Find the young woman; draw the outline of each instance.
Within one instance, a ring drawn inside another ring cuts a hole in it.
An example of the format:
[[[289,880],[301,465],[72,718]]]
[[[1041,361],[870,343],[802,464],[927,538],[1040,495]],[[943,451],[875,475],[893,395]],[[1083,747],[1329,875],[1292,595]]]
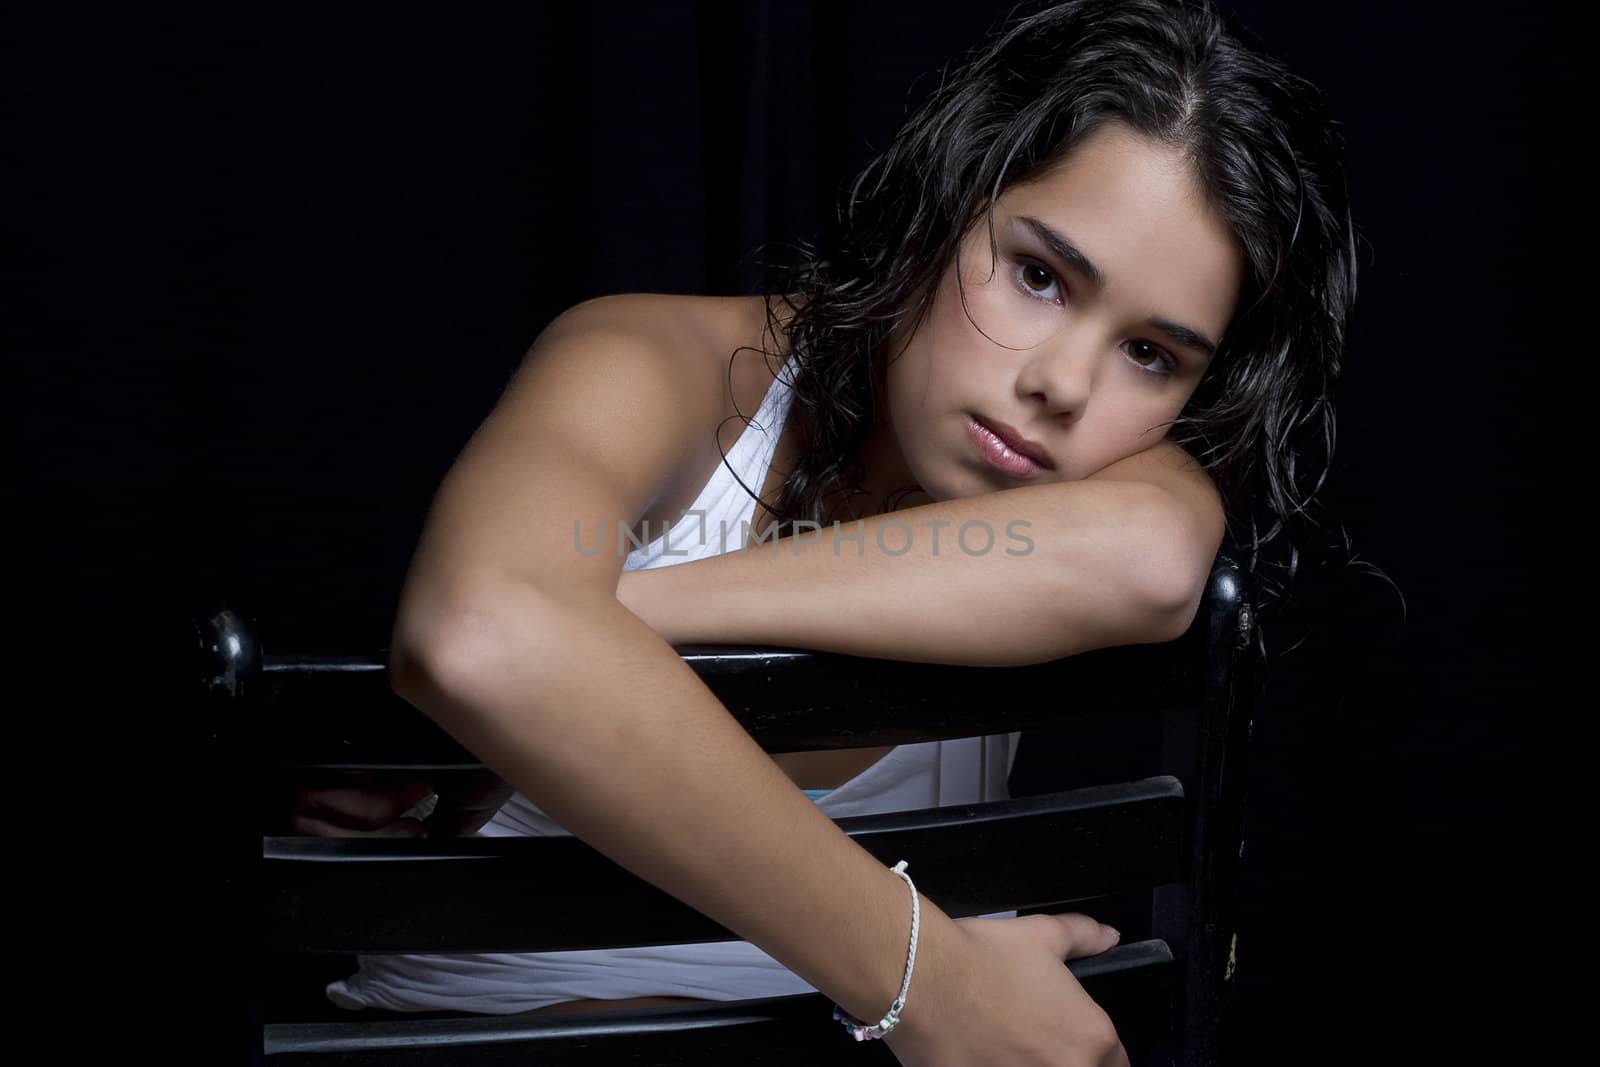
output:
[[[439,489],[404,587],[389,664],[397,690],[451,732],[517,791],[481,804],[489,834],[570,833],[748,940],[597,953],[373,957],[329,995],[350,1008],[568,1011],[821,990],[853,1019],[878,1020],[903,988],[914,892],[836,828],[836,816],[1003,797],[1016,735],[846,752],[766,756],[672,649],[694,642],[768,644],[910,660],[995,665],[1041,662],[1100,647],[1174,639],[1191,624],[1227,523],[1233,522],[1265,592],[1274,551],[1288,566],[1314,530],[1310,469],[1332,445],[1331,399],[1356,280],[1338,140],[1312,87],[1235,39],[1203,3],[1077,0],[1018,17],[932,96],[850,189],[840,247],[804,256],[764,297],[611,296],[580,304],[551,323]],[[1082,914],[952,919],[917,895],[918,947],[903,1016],[886,1037],[903,1064],[1125,1063],[1115,1032],[1061,961],[1110,948],[1118,935]],[[302,832],[417,832],[415,819],[394,820],[414,794],[307,795]]]

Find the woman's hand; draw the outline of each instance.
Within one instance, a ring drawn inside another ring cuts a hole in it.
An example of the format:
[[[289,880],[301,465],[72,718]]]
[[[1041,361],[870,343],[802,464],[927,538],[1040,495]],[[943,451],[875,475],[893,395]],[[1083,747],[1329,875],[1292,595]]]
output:
[[[426,831],[420,818],[405,817],[407,812],[433,793],[432,785],[416,779],[368,771],[316,770],[301,772],[289,783],[290,808],[286,833],[296,836],[335,837],[423,837]]]
[[[1063,961],[1098,954],[1116,945],[1119,934],[1086,915],[1065,912],[1000,919],[964,919],[953,924],[958,933],[939,946],[944,961],[938,982],[920,998],[914,970],[903,1021],[884,1038],[902,1067],[1126,1067],[1130,1062],[1107,1014],[1088,996]]]
[[[413,773],[352,770],[307,772],[290,784],[291,796],[287,833],[300,836],[335,837],[393,837],[464,836],[480,828],[512,796],[512,788],[487,768],[462,771],[437,771],[430,774],[431,781],[421,781]],[[430,813],[413,812],[425,799],[437,796]]]

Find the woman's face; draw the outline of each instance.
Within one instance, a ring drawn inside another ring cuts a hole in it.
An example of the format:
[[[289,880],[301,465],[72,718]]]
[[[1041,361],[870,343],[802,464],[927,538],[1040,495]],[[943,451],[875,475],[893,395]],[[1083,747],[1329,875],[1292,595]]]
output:
[[[981,218],[964,240],[959,261],[968,306],[964,311],[954,264],[946,271],[929,314],[901,353],[897,337],[887,371],[889,423],[868,444],[869,482],[887,490],[911,479],[935,500],[966,497],[1027,484],[1080,479],[1160,441],[1198,384],[1233,313],[1242,277],[1243,257],[1178,152],[1112,124],[1089,136],[1048,176],[1002,194],[993,210],[998,260],[991,260],[988,226]],[[1043,463],[997,452],[990,430],[1032,441]]]

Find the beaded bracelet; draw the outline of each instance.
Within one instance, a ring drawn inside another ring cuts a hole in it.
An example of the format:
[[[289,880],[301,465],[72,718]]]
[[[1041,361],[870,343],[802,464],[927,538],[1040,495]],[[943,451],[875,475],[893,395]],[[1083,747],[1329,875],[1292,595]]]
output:
[[[904,880],[910,888],[913,906],[913,919],[908,960],[903,982],[899,995],[885,1016],[876,1025],[869,1025],[851,1017],[835,1004],[832,1016],[840,1022],[856,1041],[880,1039],[887,1035],[898,1023],[905,1004],[915,960],[920,922],[920,903],[917,890],[909,875],[905,873],[908,861],[902,860],[890,870]]]

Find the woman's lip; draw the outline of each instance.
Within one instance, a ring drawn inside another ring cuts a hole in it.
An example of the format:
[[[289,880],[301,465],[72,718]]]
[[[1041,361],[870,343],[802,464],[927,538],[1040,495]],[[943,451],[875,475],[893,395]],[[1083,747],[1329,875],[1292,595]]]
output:
[[[967,430],[977,452],[992,466],[1003,473],[1015,478],[1030,479],[1037,477],[1045,468],[1033,458],[1015,451],[1001,436],[974,417],[968,417]]]
[[[1000,438],[1012,451],[1029,458],[1046,469],[1055,469],[1055,463],[1043,446],[1026,438],[1013,427],[1006,423],[974,416],[974,420]]]

